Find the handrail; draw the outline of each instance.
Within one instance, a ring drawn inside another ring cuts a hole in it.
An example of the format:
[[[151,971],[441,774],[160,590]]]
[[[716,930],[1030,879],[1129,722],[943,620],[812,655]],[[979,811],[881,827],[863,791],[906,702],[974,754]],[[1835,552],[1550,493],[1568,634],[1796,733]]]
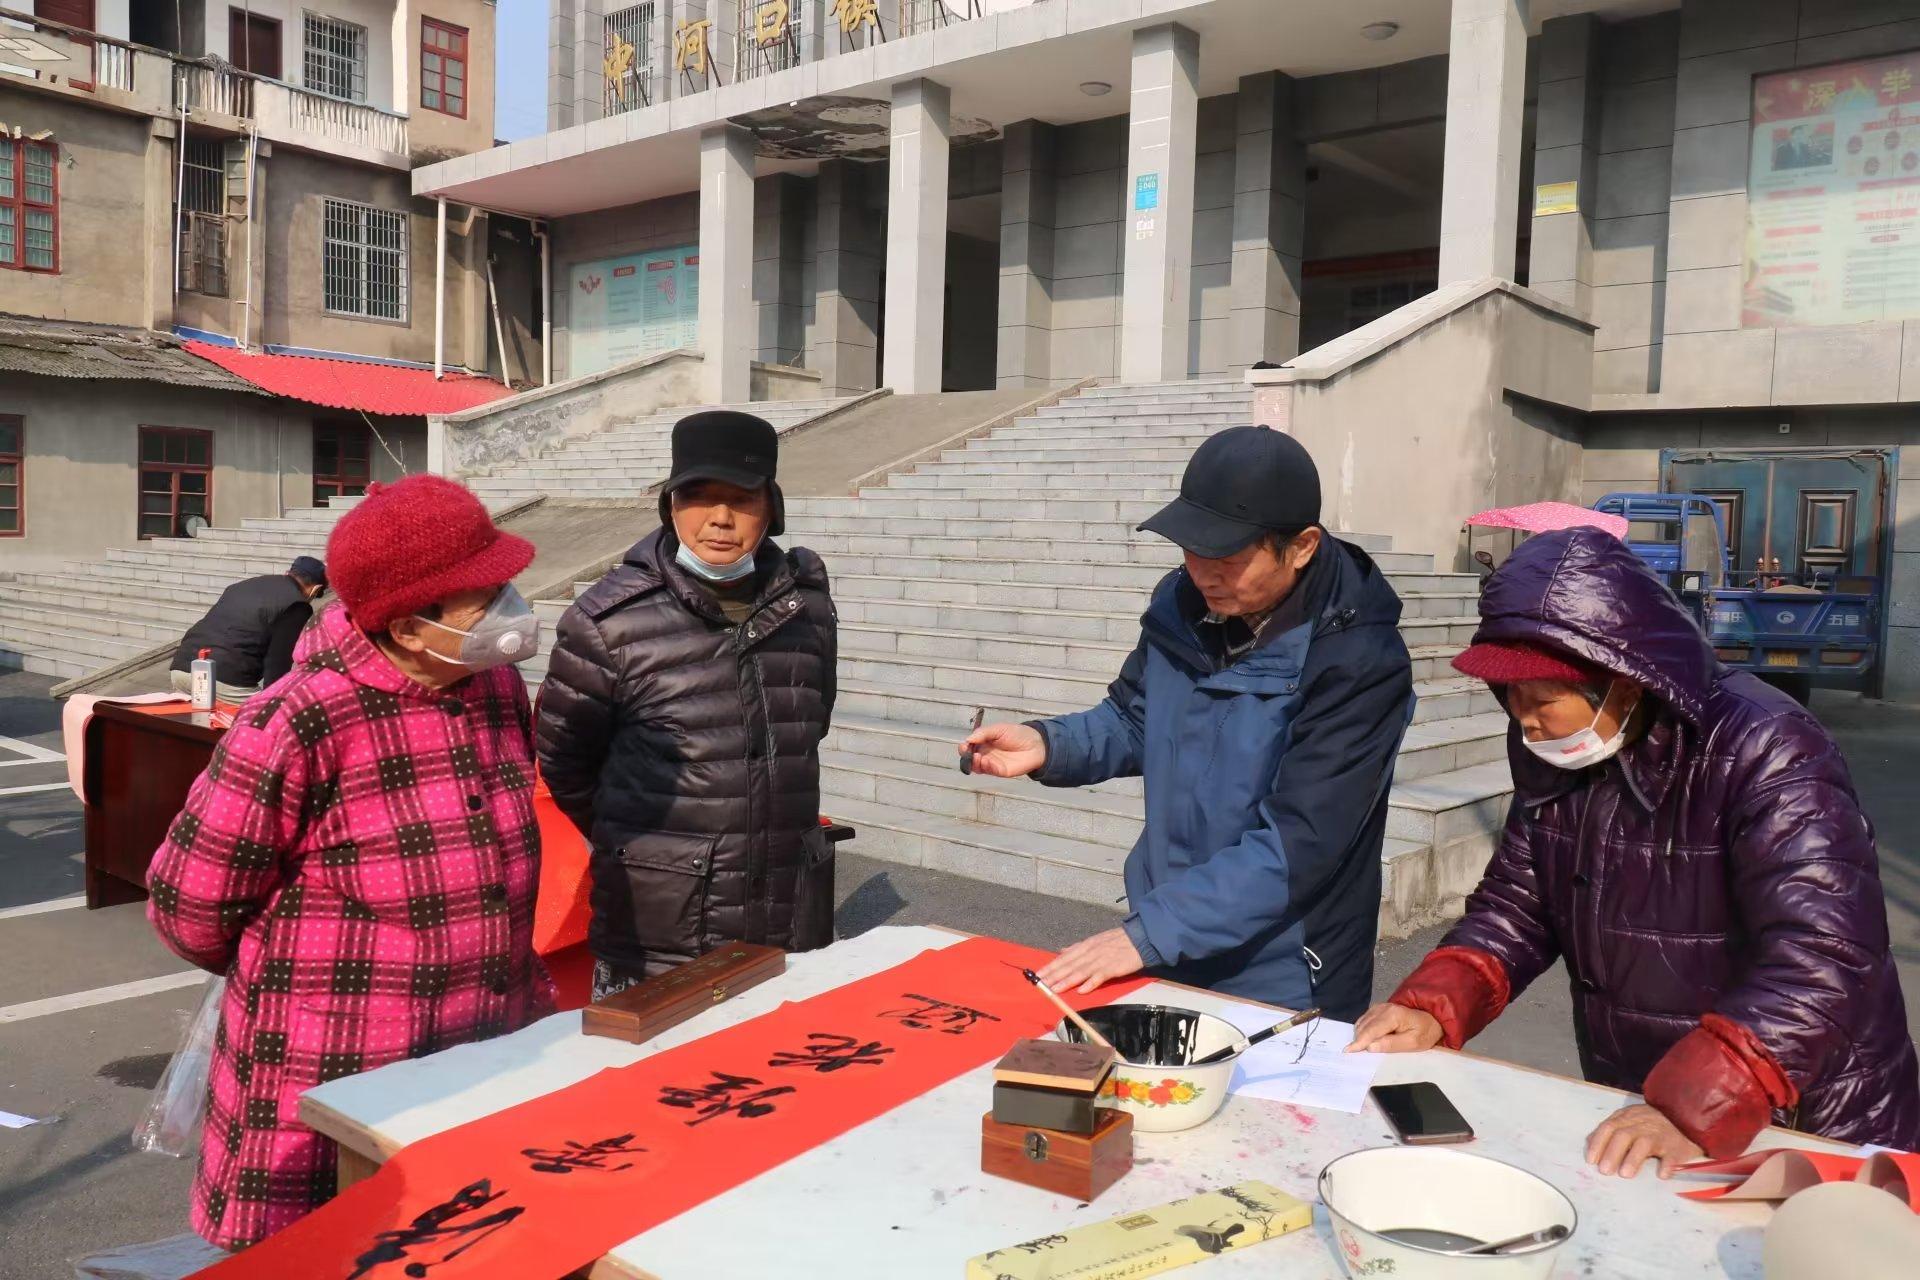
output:
[[[33,14],[10,10],[0,10],[0,26],[15,26],[56,33],[90,49],[92,56],[91,74],[88,82],[96,88],[103,87],[130,92],[134,87],[135,53],[147,53],[172,58],[169,53]]]

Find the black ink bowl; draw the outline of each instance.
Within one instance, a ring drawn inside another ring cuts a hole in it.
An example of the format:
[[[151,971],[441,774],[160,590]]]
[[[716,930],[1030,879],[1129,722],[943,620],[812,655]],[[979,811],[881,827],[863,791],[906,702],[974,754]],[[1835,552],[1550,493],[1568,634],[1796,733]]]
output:
[[[1246,1048],[1246,1037],[1230,1023],[1215,1016],[1176,1007],[1140,1004],[1116,1004],[1084,1011],[1085,1020],[1113,1044],[1121,1058],[1097,1101],[1132,1113],[1136,1132],[1171,1132],[1195,1127],[1214,1116],[1226,1099],[1239,1053]],[[1065,1020],[1054,1029],[1055,1037],[1076,1044],[1088,1040],[1078,1027]],[[1189,1064],[1229,1047],[1235,1051],[1223,1060],[1198,1066]]]

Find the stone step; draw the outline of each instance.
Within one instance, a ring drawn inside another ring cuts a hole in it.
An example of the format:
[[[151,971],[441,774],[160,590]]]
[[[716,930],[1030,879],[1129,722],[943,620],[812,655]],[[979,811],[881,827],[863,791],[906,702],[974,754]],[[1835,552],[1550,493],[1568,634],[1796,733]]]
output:
[[[1413,725],[1407,731],[1396,764],[1396,782],[1408,782],[1477,765],[1504,760],[1508,717],[1499,711]],[[967,729],[874,717],[836,709],[833,725],[824,746],[850,755],[911,762],[957,771],[958,747]],[[1092,789],[1137,797],[1144,794],[1141,778],[1122,778],[1103,783]]]
[[[163,621],[153,621],[145,608],[78,610],[21,599],[13,592],[0,588],[0,609],[4,609],[7,626],[95,637],[102,640],[128,644],[135,651],[177,639],[183,630]]]
[[[1144,797],[1091,788],[1044,788],[1028,780],[963,775],[954,767],[828,749],[820,751],[823,807],[830,811],[842,798],[1126,850],[1138,839],[1144,815]],[[1512,785],[1504,759],[1402,783],[1397,780],[1389,794],[1388,837],[1416,844],[1446,846],[1500,829]]]
[[[203,616],[202,593],[195,593],[191,599],[162,596],[152,592],[98,590],[92,581],[70,582],[66,585],[46,585],[39,581],[16,580],[12,582],[0,582],[0,610],[7,608],[10,601],[46,609],[71,611],[78,614],[99,611],[103,604],[118,608],[137,608],[150,619],[177,623],[181,632]]]
[[[909,494],[898,498],[810,497],[789,501],[789,517],[804,516],[826,519],[850,515],[905,516],[946,519],[996,519],[1075,520],[1138,524],[1160,509],[1164,501],[1116,501],[1076,498],[1010,501],[991,499],[926,498]]]
[[[1067,675],[1041,675],[979,663],[943,663],[937,660],[865,655],[843,659],[839,665],[840,706],[857,714],[956,728],[969,725],[976,708],[984,708],[987,720],[1023,721],[1074,713],[1091,707],[1105,697],[1108,679]],[[1451,675],[1416,683],[1415,725],[1500,711],[1499,706],[1483,683]]]
[[[916,470],[919,474],[966,475],[1020,475],[1033,482],[1046,478],[1070,487],[1075,477],[1085,474],[1109,474],[1162,477],[1170,487],[1175,487],[1189,457],[1188,451],[1172,451],[1173,456],[1163,459],[1142,460],[1115,456],[1097,451],[1082,451],[1086,456],[1072,459],[1046,459],[1003,454],[983,461],[968,457],[946,458],[921,464]]]
[[[958,448],[975,455],[989,455],[1038,449],[1065,449],[1103,451],[1113,454],[1127,455],[1139,450],[1180,450],[1189,454],[1208,438],[1207,434],[1139,429],[1138,434],[1122,434],[1101,430],[1047,431],[1043,429],[1024,428],[1001,431],[966,442]]]
[[[833,596],[842,623],[947,629],[1003,636],[1076,641],[1105,641],[1131,647],[1140,633],[1140,609],[1102,607],[1082,610],[971,603],[948,603],[864,595],[864,579],[835,578]],[[1400,632],[1408,645],[1448,645],[1459,648],[1469,643],[1479,620],[1471,615],[1403,619]]]
[[[0,647],[21,652],[36,652],[64,663],[78,663],[83,671],[120,661],[152,647],[151,643],[124,638],[104,636],[66,625],[65,621],[46,623],[22,616],[10,609],[4,618],[0,618]]]
[[[139,599],[149,591],[168,599],[184,602],[204,600],[210,603],[224,588],[245,575],[231,573],[223,569],[200,570],[103,562],[97,565],[71,564],[58,573],[37,573],[22,575],[20,580],[40,585],[76,584],[87,590],[102,590]]]

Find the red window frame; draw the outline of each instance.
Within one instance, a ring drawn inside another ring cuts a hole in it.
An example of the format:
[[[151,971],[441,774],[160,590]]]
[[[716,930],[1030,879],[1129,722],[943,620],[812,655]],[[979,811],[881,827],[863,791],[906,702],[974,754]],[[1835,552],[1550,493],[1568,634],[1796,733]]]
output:
[[[0,209],[11,216],[11,245],[0,244],[0,269],[10,269],[39,274],[56,274],[60,272],[59,147],[57,143],[0,137]],[[51,237],[51,265],[28,265],[27,260],[28,216],[30,212],[46,214],[50,223]],[[47,155],[47,187],[50,199],[44,201],[30,199],[28,192],[28,159],[37,152]]]
[[[371,480],[371,435],[366,425],[347,421],[317,422],[313,428],[313,505],[320,506],[324,498],[362,496]],[[324,441],[331,441],[332,471],[322,471],[322,450]]]
[[[24,418],[18,415],[0,415],[0,538],[24,537],[26,529],[24,494],[24,469],[25,433]],[[6,527],[5,517],[10,515],[12,528]],[[12,490],[11,503],[7,499],[6,492]],[[11,480],[6,479],[10,467]]]
[[[469,34],[466,28],[422,16],[421,23],[420,65],[422,108],[463,119],[467,118],[470,86],[467,50]],[[451,96],[447,91],[448,66],[457,66],[459,70],[458,110],[451,110],[447,104]],[[429,59],[439,59],[438,70],[429,66]],[[430,93],[438,96],[438,105],[427,100]],[[429,76],[435,87],[429,89]]]
[[[139,541],[158,537],[185,537],[183,521],[187,515],[200,515],[211,524],[213,519],[213,479],[214,445],[213,434],[210,430],[140,425],[136,465],[136,528]],[[167,521],[166,532],[150,532],[148,521],[163,516]],[[166,510],[148,511],[150,498],[167,498]],[[188,482],[197,477],[203,479],[197,491]],[[200,511],[182,511],[183,506],[199,505]],[[166,477],[150,487],[150,477]],[[150,451],[148,442],[152,442],[158,447]],[[201,460],[193,460],[197,451]]]

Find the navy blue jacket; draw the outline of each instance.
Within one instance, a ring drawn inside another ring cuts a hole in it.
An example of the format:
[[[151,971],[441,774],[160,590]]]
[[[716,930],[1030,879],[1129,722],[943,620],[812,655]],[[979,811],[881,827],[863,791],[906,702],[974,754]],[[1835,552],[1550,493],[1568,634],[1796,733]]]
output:
[[[1381,887],[1381,857],[1393,765],[1414,705],[1410,658],[1398,630],[1401,602],[1366,552],[1329,537],[1319,553],[1331,571],[1319,615],[1277,634],[1229,664],[1215,659],[1196,631],[1206,606],[1183,568],[1159,583],[1142,621],[1142,637],[1100,706],[1042,723],[1049,758],[1034,778],[1050,786],[1079,786],[1135,774],[1145,777],[1145,826],[1124,867],[1130,908],[1124,927],[1151,971],[1185,982],[1293,1008],[1320,1005],[1331,1016],[1352,1020],[1369,1004]]]

